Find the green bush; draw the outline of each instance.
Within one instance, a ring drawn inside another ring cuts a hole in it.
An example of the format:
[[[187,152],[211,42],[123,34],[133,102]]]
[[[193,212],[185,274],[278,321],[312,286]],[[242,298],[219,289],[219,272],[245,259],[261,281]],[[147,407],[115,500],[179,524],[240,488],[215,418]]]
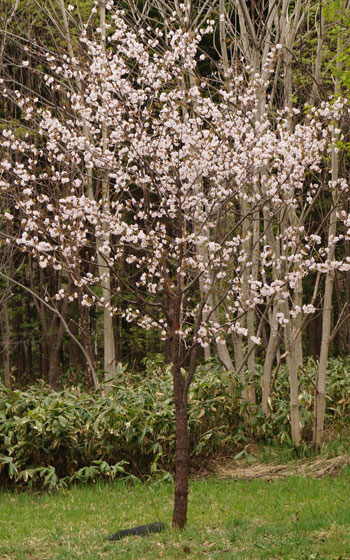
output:
[[[146,374],[129,374],[120,367],[114,389],[106,396],[97,393],[89,394],[77,388],[55,393],[43,384],[31,388],[26,391],[13,391],[1,386],[0,391],[0,478],[5,482],[55,487],[59,485],[66,485],[76,480],[95,480],[98,476],[112,478],[121,473],[137,476],[171,469],[174,452],[174,411],[172,395],[172,377],[170,368],[153,362],[146,364]],[[189,423],[192,455],[207,454],[229,439],[232,426],[238,422],[237,406],[231,396],[231,383],[228,375],[215,366],[199,368],[189,395]]]
[[[269,401],[270,415],[266,418],[259,407],[254,411],[248,411],[246,424],[242,439],[247,436],[263,442],[293,445],[290,434],[289,380],[287,365],[282,365],[274,382],[273,390]],[[340,432],[348,425],[350,417],[350,357],[343,358],[330,358],[327,367],[325,428],[334,427]],[[299,412],[303,438],[306,442],[312,438],[315,381],[317,372],[317,362],[310,357],[299,372]],[[258,377],[257,390],[257,401],[261,402],[261,383],[262,367],[258,365],[257,370]],[[235,438],[238,442],[238,433]]]
[[[119,475],[134,477],[171,471],[175,444],[171,367],[163,365],[161,360],[146,360],[143,374],[128,373],[123,366],[118,368],[115,386],[108,396],[87,393],[79,388],[71,388],[61,392],[54,392],[42,383],[25,391],[13,390],[0,386],[0,481],[4,483],[54,488],[77,481],[92,481],[102,477],[111,479]],[[224,445],[243,447],[251,440],[291,445],[289,418],[289,386],[287,369],[283,366],[279,371],[269,403],[272,414],[265,418],[258,407],[251,407],[239,399],[242,387],[237,376],[222,371],[221,366],[213,361],[198,368],[189,393],[189,427],[192,457],[202,458],[215,452]],[[350,359],[330,359],[328,370],[326,423],[334,422],[341,430],[350,416]],[[313,412],[313,383],[318,365],[310,359],[300,374],[300,418],[305,436],[311,433]],[[261,395],[258,376],[257,383],[258,403]],[[256,373],[261,374],[259,366]]]

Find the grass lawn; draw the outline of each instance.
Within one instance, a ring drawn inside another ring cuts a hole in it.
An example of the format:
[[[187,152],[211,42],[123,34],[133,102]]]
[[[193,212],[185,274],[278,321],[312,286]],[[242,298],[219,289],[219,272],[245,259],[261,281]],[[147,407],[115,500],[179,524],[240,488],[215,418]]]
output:
[[[258,480],[236,482],[214,478],[191,481],[188,522],[183,534],[169,530],[144,537],[132,537],[116,542],[108,542],[107,537],[118,530],[158,520],[155,507],[161,520],[171,523],[173,491],[171,484],[152,484],[149,489],[141,484],[132,487],[122,482],[75,488],[50,494],[17,494],[4,491],[0,493],[0,558],[12,560],[83,560],[112,559],[135,560],[163,558],[167,560],[184,558],[195,559],[270,559],[303,560],[326,559],[350,560],[350,469],[340,476],[321,479],[294,477],[269,482]]]

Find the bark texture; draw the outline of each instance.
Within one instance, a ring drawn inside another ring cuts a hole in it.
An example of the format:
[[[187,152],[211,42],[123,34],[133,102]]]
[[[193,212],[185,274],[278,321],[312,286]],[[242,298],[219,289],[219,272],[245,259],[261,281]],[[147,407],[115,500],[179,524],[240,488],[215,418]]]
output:
[[[187,421],[187,392],[185,389],[180,368],[175,364],[173,371],[175,410],[176,445],[175,466],[175,482],[174,505],[172,524],[173,527],[182,530],[185,525],[187,517],[188,490],[189,468],[189,443]]]

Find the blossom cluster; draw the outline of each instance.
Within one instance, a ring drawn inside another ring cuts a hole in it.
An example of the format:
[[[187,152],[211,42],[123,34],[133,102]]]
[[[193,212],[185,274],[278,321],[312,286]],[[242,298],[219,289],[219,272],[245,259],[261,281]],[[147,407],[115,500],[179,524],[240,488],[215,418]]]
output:
[[[350,216],[343,210],[338,213],[343,232],[329,240],[317,231],[311,231],[304,220],[322,190],[326,194],[338,189],[342,196],[350,194],[346,180],[325,183],[322,173],[322,163],[339,131],[334,129],[334,121],[345,108],[341,102],[323,104],[291,127],[289,113],[281,111],[273,120],[266,114],[258,115],[257,76],[249,85],[233,76],[230,90],[219,88],[213,96],[208,81],[197,79],[200,40],[213,24],[208,20],[206,29],[189,32],[169,22],[167,47],[162,44],[162,30],[151,40],[143,29],[137,34],[129,28],[122,11],[115,10],[110,3],[112,25],[108,30],[107,46],[83,34],[80,39],[85,51],[85,58],[71,60],[66,54],[61,60],[47,54],[48,71],[45,77],[46,86],[64,98],[67,114],[49,108],[39,99],[17,95],[17,101],[29,126],[36,130],[39,142],[26,138],[17,138],[14,131],[3,129],[0,141],[5,153],[0,162],[0,188],[14,199],[14,207],[3,216],[16,223],[16,245],[38,257],[39,266],[67,271],[77,289],[70,294],[70,300],[80,297],[84,305],[107,304],[93,289],[104,280],[97,265],[98,253],[106,272],[116,278],[116,298],[108,306],[110,313],[120,313],[129,321],[135,321],[144,328],[157,328],[165,338],[172,320],[171,306],[181,301],[181,324],[176,327],[184,342],[194,336],[204,346],[231,333],[248,336],[242,318],[247,310],[275,302],[287,302],[300,281],[311,273],[324,273],[333,269],[350,270],[349,258],[328,261],[328,247],[350,237]],[[292,317],[314,312],[312,304],[291,308]],[[194,333],[195,318],[199,309],[203,310],[202,319]],[[67,86],[75,77],[83,86],[74,90]],[[281,310],[277,318],[282,327],[288,321]],[[201,290],[200,302],[192,295],[200,283]],[[252,233],[259,221],[257,241]],[[84,266],[88,248],[90,267]],[[252,340],[257,345],[261,338],[254,336]],[[65,297],[63,289],[56,297]],[[218,308],[219,320],[213,318]]]

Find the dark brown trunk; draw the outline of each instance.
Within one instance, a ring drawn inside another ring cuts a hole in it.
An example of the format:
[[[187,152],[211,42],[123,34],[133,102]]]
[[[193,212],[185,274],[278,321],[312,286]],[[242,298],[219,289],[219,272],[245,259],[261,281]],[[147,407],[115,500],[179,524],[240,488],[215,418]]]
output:
[[[54,327],[51,336],[50,334],[49,353],[49,385],[53,390],[57,390],[58,386],[58,382],[61,360],[60,361],[61,354],[61,350],[64,332],[64,325],[63,321],[59,318],[59,326],[57,330]],[[62,316],[66,316],[67,306],[67,300],[65,300],[63,305]]]
[[[170,338],[172,349],[173,385],[175,412],[175,433],[176,441],[175,464],[175,479],[174,506],[172,524],[173,528],[182,530],[185,525],[187,517],[188,490],[189,474],[189,443],[187,419],[187,394],[188,388],[181,369],[181,357],[182,353],[181,337],[179,333],[181,316],[181,311],[182,295],[181,288],[182,279],[178,274],[177,281],[177,286],[178,292],[174,301],[170,296],[168,308],[173,319],[170,330]]]
[[[308,352],[314,359],[318,359],[320,355],[321,340],[322,334],[322,316],[320,313],[314,315],[307,324],[306,329],[306,336],[308,343]]]
[[[41,376],[44,380],[48,378],[49,364],[49,357],[48,346],[47,337],[43,331],[43,327],[42,326],[41,347]]]
[[[56,315],[52,317],[50,328],[50,335],[49,358],[50,362],[49,367],[49,385],[53,390],[57,390],[58,386],[58,381],[60,366],[61,349],[65,328],[63,320]],[[68,298],[66,295],[62,306],[61,315],[64,320],[67,316],[68,302]],[[56,328],[58,322],[58,330]]]
[[[33,367],[33,357],[32,346],[32,342],[28,333],[28,339],[26,345],[26,358],[27,372],[30,376],[32,375]]]
[[[116,360],[117,362],[122,361],[121,337],[121,320],[119,316],[115,316],[114,318],[113,316],[113,328],[114,338],[115,354]]]
[[[80,365],[82,361],[80,356],[81,352],[78,346],[74,340],[70,340],[69,345],[69,367],[76,367]],[[77,338],[79,335],[79,327],[78,323],[74,317],[70,317],[68,324],[70,333],[71,333]]]
[[[188,491],[189,471],[189,442],[187,420],[187,392],[180,368],[175,362],[173,368],[174,399],[175,403],[176,448],[175,461],[175,483],[174,506],[172,526],[181,530],[185,527],[187,516]]]
[[[164,363],[166,364],[170,364],[172,361],[172,343],[171,338],[169,335],[164,342],[164,351],[163,349],[164,355]]]
[[[58,386],[59,360],[59,352],[60,348],[57,344],[53,344],[49,350],[49,384],[51,388],[55,391],[57,390]]]
[[[347,320],[345,321],[343,329],[344,333],[343,337],[344,343],[344,347],[346,354],[350,354],[350,271],[345,271],[345,292],[346,304],[347,306],[345,312],[347,315]]]
[[[26,328],[26,340],[25,344],[26,354],[25,358],[26,364],[27,375],[29,374],[30,380],[33,373],[33,349],[32,328]],[[26,291],[26,300],[25,304],[26,314],[26,323],[30,325],[32,321],[33,315],[31,307],[31,295]],[[27,287],[27,281],[26,284]]]
[[[22,379],[26,369],[25,352],[24,343],[23,341],[25,334],[23,330],[23,316],[20,309],[17,307],[14,314],[12,321],[13,328],[12,332],[15,333],[14,348],[13,358],[17,381]]]
[[[44,303],[45,299],[45,279],[44,272],[41,267],[39,271],[40,301],[38,302],[34,297],[34,302],[37,307],[40,319],[42,335],[41,336],[42,343],[41,346],[41,367],[42,377],[45,379],[49,376],[49,369],[50,339],[48,325],[46,317],[46,312]],[[33,276],[31,276],[31,286],[33,291],[35,291]]]
[[[91,362],[94,367],[94,354],[91,343],[91,327],[90,308],[82,305],[80,307],[81,333],[82,333],[82,345]],[[88,363],[85,363],[87,370],[87,379],[89,388],[91,391],[94,387],[94,384],[92,372],[90,367]]]
[[[3,306],[3,312],[5,327],[3,325],[1,320],[1,327],[3,347],[3,355],[4,377],[4,382],[6,387],[11,388],[11,381],[10,358],[10,325],[8,313],[8,308],[7,299],[6,297]]]

